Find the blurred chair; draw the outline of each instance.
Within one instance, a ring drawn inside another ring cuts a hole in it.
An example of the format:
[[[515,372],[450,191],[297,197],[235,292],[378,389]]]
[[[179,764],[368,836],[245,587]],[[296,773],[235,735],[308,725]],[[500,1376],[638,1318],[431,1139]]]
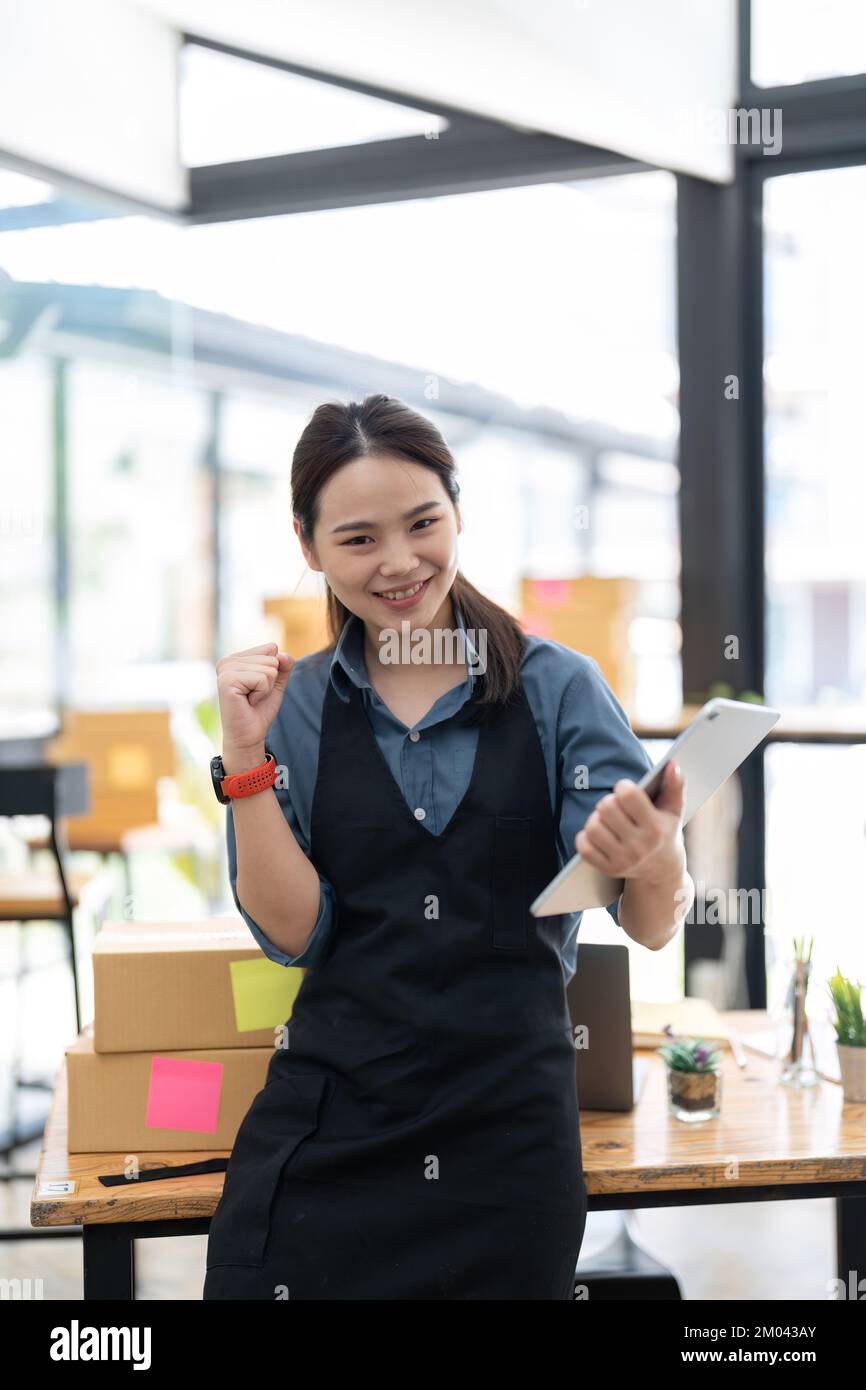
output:
[[[3,978],[15,981],[16,1004],[10,1096],[12,1113],[8,1135],[0,1141],[0,1154],[7,1157],[12,1150],[41,1133],[41,1127],[33,1134],[18,1133],[16,1106],[18,1088],[26,1086],[53,1091],[53,1080],[25,1080],[20,1073],[19,999],[23,977],[54,966],[55,960],[30,963],[26,960],[27,927],[30,922],[57,922],[63,927],[68,943],[68,959],[71,969],[77,1032],[82,1027],[79,968],[75,938],[75,917],[86,896],[97,927],[104,915],[112,893],[108,875],[73,873],[66,865],[65,806],[86,804],[85,768],[80,764],[61,767],[22,764],[18,766],[0,765],[0,817],[37,816],[49,820],[47,843],[54,860],[54,873],[41,874],[29,869],[0,871],[0,922],[18,925],[18,957],[15,969]],[[79,798],[83,784],[85,797]]]

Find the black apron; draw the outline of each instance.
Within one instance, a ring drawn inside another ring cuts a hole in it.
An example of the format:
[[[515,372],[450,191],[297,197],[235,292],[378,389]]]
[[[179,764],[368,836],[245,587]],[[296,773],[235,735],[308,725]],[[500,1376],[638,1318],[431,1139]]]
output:
[[[336,916],[331,954],[304,977],[288,1025],[289,1047],[274,1051],[264,1085],[239,1128],[209,1235],[204,1299],[570,1299],[588,1208],[581,1159],[575,1055],[560,952],[562,917],[532,918],[527,907],[559,868],[543,750],[522,685],[482,723],[470,785],[452,818],[438,836],[423,828],[390,772],[354,684],[347,704],[327,681],[311,827],[311,859],[335,889]]]

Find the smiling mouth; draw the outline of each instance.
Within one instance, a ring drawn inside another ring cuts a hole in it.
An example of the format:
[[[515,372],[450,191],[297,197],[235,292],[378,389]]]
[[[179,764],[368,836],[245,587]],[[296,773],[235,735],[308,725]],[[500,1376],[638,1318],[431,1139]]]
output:
[[[433,577],[429,575],[427,579],[418,582],[412,586],[407,588],[387,591],[373,591],[376,596],[382,597],[388,599],[402,599],[410,597],[421,590],[429,581]]]

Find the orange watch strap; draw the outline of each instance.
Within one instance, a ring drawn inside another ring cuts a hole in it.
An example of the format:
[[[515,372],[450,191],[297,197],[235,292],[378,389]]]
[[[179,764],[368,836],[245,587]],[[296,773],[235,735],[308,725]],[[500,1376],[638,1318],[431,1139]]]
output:
[[[224,795],[233,798],[248,796],[266,789],[274,784],[276,779],[276,763],[273,754],[269,754],[265,762],[251,769],[224,777],[221,784]]]

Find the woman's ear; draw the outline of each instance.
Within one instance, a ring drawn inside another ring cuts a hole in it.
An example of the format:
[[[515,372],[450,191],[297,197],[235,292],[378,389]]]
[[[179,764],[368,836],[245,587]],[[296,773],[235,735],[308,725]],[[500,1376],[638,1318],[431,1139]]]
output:
[[[315,571],[321,571],[322,567],[318,562],[316,558],[314,548],[307,543],[302,536],[300,523],[297,517],[293,518],[293,528],[297,536],[308,567]]]

